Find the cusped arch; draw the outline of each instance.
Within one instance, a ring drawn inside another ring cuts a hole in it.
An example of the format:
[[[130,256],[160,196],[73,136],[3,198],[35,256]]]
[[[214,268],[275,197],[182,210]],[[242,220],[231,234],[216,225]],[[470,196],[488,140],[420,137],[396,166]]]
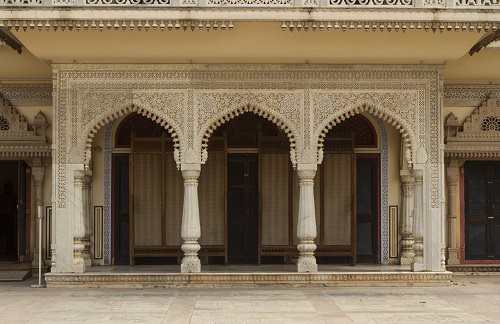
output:
[[[381,109],[376,106],[364,103],[359,105],[349,107],[335,112],[318,127],[315,136],[317,139],[318,159],[318,163],[321,163],[323,158],[323,145],[324,139],[328,132],[336,125],[351,117],[361,113],[367,113],[384,121],[396,128],[401,134],[406,150],[406,157],[409,162],[412,163],[415,150],[415,137],[414,132],[410,126],[399,115],[387,110]]]
[[[207,148],[209,140],[212,134],[217,128],[240,115],[247,113],[253,113],[268,120],[283,130],[289,139],[290,147],[290,158],[294,167],[297,162],[297,139],[300,138],[298,133],[290,123],[286,121],[286,119],[269,109],[264,109],[258,105],[250,104],[245,105],[241,105],[229,110],[216,115],[208,121],[207,126],[203,128],[201,132],[202,136],[201,142],[202,154],[202,162],[205,162],[208,156]]]
[[[82,151],[84,163],[88,164],[91,157],[91,148],[94,137],[101,128],[122,116],[135,112],[150,119],[165,128],[172,137],[174,148],[174,157],[178,166],[180,166],[181,160],[181,150],[182,134],[180,131],[181,127],[172,120],[167,117],[163,117],[147,108],[134,104],[132,104],[121,109],[113,111],[109,111],[100,115],[95,116],[83,129],[82,133],[84,140]]]

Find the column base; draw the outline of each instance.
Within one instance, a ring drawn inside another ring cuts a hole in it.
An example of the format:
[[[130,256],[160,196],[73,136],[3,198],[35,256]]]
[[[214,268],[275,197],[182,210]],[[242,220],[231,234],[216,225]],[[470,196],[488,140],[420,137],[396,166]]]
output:
[[[460,264],[459,255],[459,249],[457,248],[448,248],[448,255],[447,264],[450,265],[456,265]]]
[[[400,260],[400,264],[403,265],[409,265],[413,264],[414,258],[412,257],[401,257]]]
[[[426,270],[425,267],[426,266],[422,263],[412,263],[411,266],[411,271],[416,272],[421,272]]]
[[[194,259],[186,260],[185,262],[184,258],[181,265],[181,273],[200,273],[201,271],[201,263],[199,259],[192,260]]]
[[[299,273],[316,272],[318,271],[318,267],[316,263],[316,261],[314,257],[299,257],[297,264],[297,270]]]

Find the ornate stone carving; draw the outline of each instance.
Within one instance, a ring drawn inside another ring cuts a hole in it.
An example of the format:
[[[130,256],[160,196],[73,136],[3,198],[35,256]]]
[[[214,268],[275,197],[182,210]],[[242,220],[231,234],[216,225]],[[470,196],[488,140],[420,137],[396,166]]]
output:
[[[52,83],[34,84],[22,84],[16,83],[12,84],[8,83],[2,83],[0,86],[0,96],[9,101],[13,105],[17,106],[30,105],[52,105]]]
[[[485,98],[491,97],[492,98],[500,98],[500,85],[445,85],[444,90],[444,105],[449,107],[458,106],[463,106],[476,107],[481,105]]]
[[[446,157],[463,158],[479,158],[484,159],[500,157],[500,100],[493,98],[486,100],[467,117],[461,125],[454,114],[450,113],[446,119],[445,124],[446,141],[445,150]]]
[[[28,158],[48,157],[51,153],[50,145],[48,144],[45,132],[48,124],[44,115],[40,112],[35,116],[34,120],[31,124],[27,122],[26,118],[22,115],[11,105],[9,101],[5,99],[0,94],[0,157],[17,158],[21,159]]]
[[[92,138],[99,128],[119,116],[133,111],[137,111],[167,126],[176,140],[178,151],[176,160],[182,164],[201,162],[203,147],[213,128],[247,109],[262,115],[276,123],[288,133],[296,151],[296,162],[313,164],[318,163],[318,143],[322,133],[333,122],[362,111],[372,114],[399,128],[407,145],[407,159],[412,160],[418,147],[423,147],[428,152],[425,190],[430,208],[440,209],[439,146],[440,105],[439,90],[441,86],[439,68],[431,66],[259,65],[163,65],[159,64],[145,65],[54,64],[55,107],[57,118],[54,132],[56,136],[55,179],[58,217],[70,217],[71,210],[67,210],[67,198],[74,195],[73,181],[67,181],[73,167],[82,168],[90,159]],[[66,261],[71,258],[59,249],[57,262],[60,269],[67,269]],[[189,246],[194,248],[196,243],[188,240]],[[196,253],[191,247],[186,253]],[[332,104],[327,106],[321,98]],[[190,240],[196,236],[185,235]],[[308,246],[303,252],[311,252]]]
[[[198,114],[197,125],[198,123],[198,134],[196,138],[196,142],[202,142],[202,164],[206,161],[207,153],[207,149],[209,138],[213,131],[219,126],[241,114],[248,112],[252,112],[269,120],[281,128],[288,136],[290,143],[290,157],[293,165],[295,166],[297,162],[296,152],[297,148],[297,138],[300,138],[300,125],[302,109],[301,104],[302,100],[302,91],[288,91],[284,92],[274,91],[267,91],[263,92],[257,91],[250,92],[226,91],[222,92],[216,91],[205,91],[195,93],[196,107]]]

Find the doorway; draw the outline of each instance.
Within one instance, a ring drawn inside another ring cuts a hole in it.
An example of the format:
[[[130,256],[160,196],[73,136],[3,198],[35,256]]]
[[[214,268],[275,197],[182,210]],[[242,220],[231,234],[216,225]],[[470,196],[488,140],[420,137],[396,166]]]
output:
[[[378,259],[378,212],[379,208],[378,200],[378,183],[379,161],[378,156],[358,154],[356,161],[356,189],[357,239],[357,258],[359,262],[373,263],[377,263]]]
[[[228,234],[228,258],[230,263],[257,263],[258,259],[258,213],[259,209],[258,190],[258,158],[257,154],[228,154],[227,161],[227,190]]]
[[[465,257],[469,260],[500,260],[500,162],[484,162],[474,161],[465,163],[464,177],[465,227]]]
[[[24,262],[28,253],[26,241],[27,239],[26,230],[27,226],[26,217],[26,164],[22,161],[0,161],[0,257],[0,261],[5,262]]]

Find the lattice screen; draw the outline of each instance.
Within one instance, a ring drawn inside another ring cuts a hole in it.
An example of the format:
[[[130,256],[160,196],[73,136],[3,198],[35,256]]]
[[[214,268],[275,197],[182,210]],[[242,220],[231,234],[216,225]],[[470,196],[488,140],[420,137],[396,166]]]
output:
[[[202,168],[199,180],[199,201],[201,233],[200,244],[205,245],[224,245],[224,236],[225,226],[224,222],[225,206],[225,198],[224,194],[225,180],[225,152],[214,152],[209,154],[207,162]]]
[[[166,226],[165,231],[166,245],[178,245],[182,244],[181,233],[182,212],[183,206],[183,191],[184,189],[182,173],[178,170],[173,157],[173,153],[170,152],[165,154],[165,173],[164,177],[165,185],[164,184],[165,192],[165,220]]]
[[[294,171],[293,180],[293,245],[298,244],[297,234],[297,230],[299,197],[299,186],[298,177],[296,171]],[[314,184],[314,192],[315,210],[317,233],[316,243],[320,242],[319,241],[321,224],[320,223],[320,214],[321,198],[320,191],[321,193],[320,182],[321,178],[319,168],[315,175]]]
[[[161,221],[162,179],[161,175],[162,165],[162,156],[159,154],[133,154],[134,159],[133,163],[134,171],[133,187],[134,193],[134,212],[135,234],[135,246],[150,246],[161,245],[162,228]]]
[[[351,211],[352,205],[351,182],[351,162],[352,157],[350,153],[346,154],[331,154],[326,153],[324,156],[324,213],[324,244],[329,245],[351,245]]]
[[[289,183],[289,177],[288,170],[290,163],[288,158],[288,154],[261,154],[261,166],[262,214],[262,245],[288,245],[288,219],[289,207],[288,203],[289,197],[288,189]]]

